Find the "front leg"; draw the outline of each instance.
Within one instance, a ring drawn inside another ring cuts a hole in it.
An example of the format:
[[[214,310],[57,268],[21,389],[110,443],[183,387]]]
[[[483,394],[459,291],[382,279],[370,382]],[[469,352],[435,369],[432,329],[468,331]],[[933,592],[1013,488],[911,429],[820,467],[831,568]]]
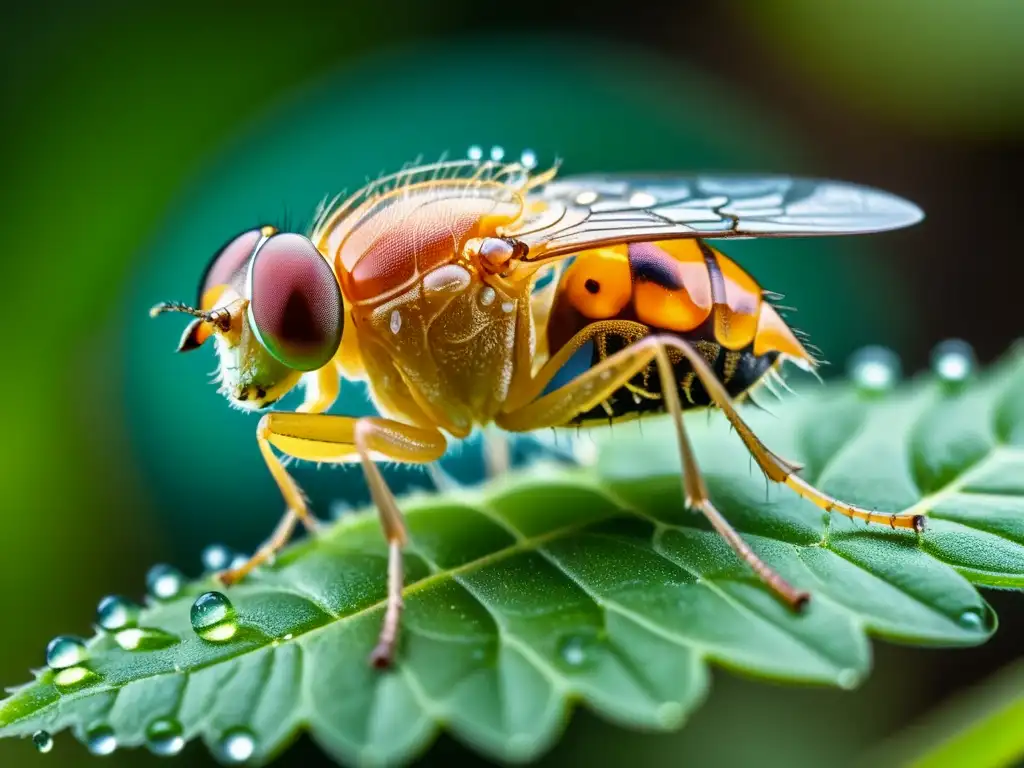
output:
[[[310,533],[317,532],[320,522],[309,512],[306,499],[271,449],[269,441],[270,432],[265,419],[260,422],[257,431],[257,443],[271,473],[285,498],[287,510],[271,536],[245,564],[219,573],[218,578],[226,585],[237,583],[255,568],[271,559],[288,541],[292,535],[297,522],[301,521]],[[340,377],[336,364],[332,362],[318,370],[307,374],[305,398],[296,411],[303,413],[321,413],[329,409],[336,401],[340,393]]]
[[[357,459],[361,461],[388,545],[388,590],[386,611],[379,642],[371,657],[371,662],[378,667],[390,666],[397,640],[402,604],[403,573],[401,551],[407,539],[403,518],[395,500],[375,462],[382,459],[408,463],[429,463],[438,460],[448,448],[444,436],[435,429],[412,426],[388,419],[375,417],[356,418],[332,415],[274,412],[262,417],[258,434],[261,450],[290,510],[269,542],[241,568],[224,574],[232,581],[236,581],[273,555],[286,542],[294,527],[296,517],[307,513],[305,499],[297,485],[274,454],[273,447],[297,459],[326,463],[339,463]]]
[[[301,413],[324,413],[333,406],[340,394],[341,380],[340,372],[335,362],[331,361],[329,364],[318,370],[304,375],[303,380],[305,387],[305,393],[303,401],[296,410]]]

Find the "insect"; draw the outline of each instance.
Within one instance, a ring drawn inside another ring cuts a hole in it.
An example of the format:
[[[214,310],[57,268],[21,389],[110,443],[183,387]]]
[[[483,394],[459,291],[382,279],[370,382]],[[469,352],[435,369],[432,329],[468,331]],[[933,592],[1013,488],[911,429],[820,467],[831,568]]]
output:
[[[395,657],[402,608],[404,525],[401,513],[375,461],[428,464],[442,458],[449,437],[461,439],[489,423],[511,433],[612,421],[665,411],[674,423],[683,466],[682,483],[686,505],[700,511],[775,595],[796,611],[806,605],[810,595],[787,582],[752,551],[710,500],[681,417],[685,410],[714,406],[723,412],[764,474],[826,510],[895,528],[923,531],[923,516],[874,512],[833,498],[799,477],[799,466],[774,454],[746,424],[734,404],[788,361],[812,370],[818,363],[747,272],[710,243],[731,238],[839,235],[885,231],[912,225],[924,216],[916,206],[891,194],[845,183],[784,177],[580,175],[557,180],[557,167],[535,173],[532,155],[517,163],[482,158],[419,165],[370,183],[352,196],[323,203],[307,233],[282,232],[267,224],[236,235],[214,256],[202,278],[196,305],[160,304],[150,314],[176,310],[194,317],[181,338],[178,351],[194,350],[213,337],[219,357],[221,390],[235,406],[263,411],[300,383],[306,396],[295,412],[268,411],[257,424],[257,443],[288,507],[275,532],[247,563],[218,575],[224,583],[236,583],[282,548],[300,522],[312,530],[317,524],[278,454],[314,462],[361,462],[388,546],[387,604],[372,664],[386,668]],[[380,416],[358,418],[325,414],[338,397],[342,379],[366,381]],[[566,378],[572,360],[581,370]]]

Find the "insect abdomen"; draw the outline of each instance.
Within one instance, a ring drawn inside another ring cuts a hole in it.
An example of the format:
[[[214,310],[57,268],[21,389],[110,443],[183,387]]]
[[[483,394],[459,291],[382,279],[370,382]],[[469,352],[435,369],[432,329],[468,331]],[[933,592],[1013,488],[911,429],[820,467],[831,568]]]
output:
[[[690,343],[702,353],[733,399],[750,391],[783,355],[814,365],[814,361],[768,301],[757,283],[732,260],[699,240],[680,240],[663,243],[637,243],[579,253],[561,279],[559,293],[548,319],[546,331],[551,355],[586,327],[604,323],[592,341],[580,349],[577,366],[596,365],[624,347],[650,334],[671,334]],[[571,424],[621,419],[640,414],[664,410],[661,382],[653,363],[600,405],[572,419]],[[687,361],[669,350],[684,410],[710,405],[710,397]]]
[[[640,415],[665,412],[661,381],[655,365],[651,364],[630,381],[629,385],[618,390],[603,403],[573,418],[567,426],[623,420]],[[754,355],[751,349],[736,351],[727,349],[717,342],[688,339],[704,356],[732,398],[739,398],[753,388],[778,360],[779,353],[773,351],[760,355]],[[711,398],[689,363],[670,352],[675,378],[679,386],[681,407],[686,410],[711,406]],[[591,366],[598,364],[604,356],[612,354],[633,342],[623,336],[608,335],[592,348]]]

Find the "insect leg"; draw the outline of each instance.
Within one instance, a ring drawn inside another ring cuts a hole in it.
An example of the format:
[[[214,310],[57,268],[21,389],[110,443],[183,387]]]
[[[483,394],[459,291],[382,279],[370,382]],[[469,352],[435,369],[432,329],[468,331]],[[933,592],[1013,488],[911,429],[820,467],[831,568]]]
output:
[[[781,458],[767,448],[742,419],[727,392],[701,354],[685,341],[676,337],[665,337],[666,345],[679,351],[691,364],[712,400],[725,414],[760,467],[772,481],[787,485],[802,497],[811,501],[820,508],[830,512],[835,511],[852,518],[889,526],[893,528],[909,529],[919,532],[923,531],[925,521],[923,515],[903,513],[880,513],[844,502],[818,489],[797,475],[801,466]]]
[[[678,392],[679,386],[666,350],[665,337],[649,336],[611,355],[560,388],[526,405],[499,416],[496,422],[510,431],[524,431],[566,424],[576,415],[596,406],[655,360],[657,366],[666,407],[674,423],[683,465],[683,491],[687,507],[698,509],[705,515],[713,527],[774,593],[793,609],[800,609],[809,599],[808,593],[796,589],[757,556],[711,502],[685,429]]]
[[[301,413],[322,413],[330,409],[336,401],[340,393],[341,378],[337,366],[332,362],[320,369],[303,377],[305,388],[304,400],[295,411]]]
[[[376,452],[394,460],[418,463],[436,462],[444,453],[448,445],[443,435],[436,430],[410,426],[380,418],[362,418],[357,422],[355,432],[356,442],[374,503],[378,511],[389,549],[387,606],[378,642],[370,657],[371,663],[378,668],[385,668],[391,665],[398,635],[402,607],[403,567],[401,551],[407,538],[404,522],[394,497],[370,454]]]
[[[329,463],[345,462],[357,459],[361,462],[388,545],[388,588],[386,612],[378,644],[371,656],[371,662],[379,668],[391,664],[397,640],[402,604],[403,569],[401,551],[408,538],[400,510],[375,461],[382,459],[408,463],[429,463],[438,460],[448,447],[444,435],[433,429],[412,426],[383,418],[372,417],[356,418],[333,415],[275,412],[265,415],[260,424],[261,449],[275,461],[270,467],[292,510],[298,504],[305,505],[298,487],[274,456],[271,445],[286,454],[302,460]]]

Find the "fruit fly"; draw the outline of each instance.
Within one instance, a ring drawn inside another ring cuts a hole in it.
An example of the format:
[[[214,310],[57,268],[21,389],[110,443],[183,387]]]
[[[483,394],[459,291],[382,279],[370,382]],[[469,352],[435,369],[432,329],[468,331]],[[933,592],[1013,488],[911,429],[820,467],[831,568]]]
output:
[[[726,415],[761,471],[826,511],[896,528],[923,531],[923,516],[875,512],[832,497],[800,478],[800,466],[773,453],[747,425],[734,405],[788,361],[812,370],[819,362],[782,318],[754,279],[711,243],[734,238],[840,235],[896,230],[923,218],[917,206],[882,191],[840,182],[769,176],[652,176],[584,175],[556,179],[557,167],[535,173],[532,152],[517,163],[482,158],[477,153],[469,159],[419,165],[370,183],[350,197],[323,203],[307,233],[283,232],[268,224],[239,233],[214,256],[203,276],[195,306],[161,303],[150,312],[180,311],[194,317],[181,338],[178,351],[193,350],[212,337],[220,360],[220,389],[236,407],[264,411],[301,382],[306,396],[295,412],[268,411],[258,423],[256,441],[288,508],[273,534],[248,562],[218,575],[225,584],[235,583],[274,556],[300,522],[314,531],[316,521],[278,454],[321,463],[361,462],[389,549],[386,611],[371,663],[384,668],[394,660],[402,610],[404,521],[376,461],[429,464],[442,458],[449,438],[461,439],[490,424],[510,433],[609,422],[662,411],[672,419],[682,461],[682,487],[686,506],[700,511],[773,593],[795,611],[806,605],[810,594],[790,584],[755,554],[710,500],[684,426],[683,411],[716,406]],[[379,416],[359,418],[325,414],[339,395],[341,379],[366,381]],[[570,361],[581,370],[566,379]]]

